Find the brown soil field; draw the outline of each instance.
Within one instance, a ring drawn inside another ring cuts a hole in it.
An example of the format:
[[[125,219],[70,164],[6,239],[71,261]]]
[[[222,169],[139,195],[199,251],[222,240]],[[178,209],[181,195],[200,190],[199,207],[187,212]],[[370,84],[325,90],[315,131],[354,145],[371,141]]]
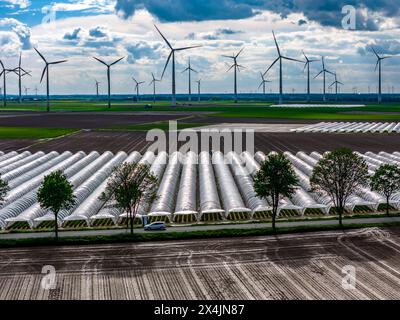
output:
[[[371,300],[400,298],[400,227],[386,228],[373,228],[351,231],[338,231],[272,236],[220,239],[188,240],[131,244],[110,244],[78,246],[22,248],[4,249],[0,251],[0,300],[35,299],[47,300],[70,299],[119,299],[142,300],[164,299],[173,300],[188,299],[231,300],[279,300],[356,299]],[[40,285],[44,275],[41,270],[45,266],[54,266],[56,288],[47,290]],[[345,268],[354,268],[355,281],[352,287],[343,286]]]
[[[363,152],[369,151],[374,152],[384,151],[391,152],[400,151],[400,135],[396,134],[334,134],[312,133],[255,133],[255,151],[261,151],[265,152],[274,151],[289,151],[294,152],[301,151],[310,152],[315,151],[322,152],[340,147],[348,147],[356,151]],[[80,132],[76,134],[34,144],[29,147],[30,143],[27,141],[17,140],[0,140],[0,151],[16,150],[27,146],[24,150],[35,151],[67,151],[76,152],[81,150],[87,152],[95,150],[100,152],[109,151],[117,152],[122,151],[130,152],[135,151],[144,152],[152,143],[146,141],[146,132],[103,132],[92,131],[90,132]]]

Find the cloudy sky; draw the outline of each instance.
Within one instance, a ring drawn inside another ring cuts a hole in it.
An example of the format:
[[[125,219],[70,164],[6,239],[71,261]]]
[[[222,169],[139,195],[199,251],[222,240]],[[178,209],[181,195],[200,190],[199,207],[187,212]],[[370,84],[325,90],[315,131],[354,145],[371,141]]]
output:
[[[375,59],[367,47],[374,45],[379,53],[395,55],[400,54],[400,24],[398,0],[328,0],[324,1],[306,0],[133,0],[66,0],[62,2],[39,0],[0,0],[0,58],[8,68],[16,67],[20,51],[23,56],[23,68],[33,71],[33,77],[24,79],[26,86],[33,89],[36,85],[41,93],[45,87],[39,83],[43,63],[33,49],[38,48],[51,61],[67,58],[69,63],[53,67],[51,71],[53,94],[93,94],[95,78],[101,82],[101,90],[105,92],[106,68],[90,57],[96,56],[110,62],[122,57],[126,58],[112,69],[113,93],[130,94],[133,90],[132,75],[142,81],[150,81],[151,71],[160,77],[169,51],[152,24],[156,24],[175,47],[198,45],[203,47],[177,53],[177,89],[179,93],[187,93],[187,74],[181,74],[190,55],[193,68],[200,72],[194,78],[203,78],[203,92],[214,93],[232,92],[233,74],[226,72],[232,62],[221,55],[230,55],[244,48],[238,62],[245,67],[239,75],[239,92],[255,92],[260,82],[260,71],[264,72],[275,59],[277,54],[271,31],[275,31],[282,52],[289,57],[302,59],[302,49],[311,58],[325,57],[328,69],[338,74],[339,80],[345,83],[343,91],[351,92],[356,85],[359,91],[376,91],[377,75],[374,71]],[[284,92],[305,92],[305,75],[302,63],[284,61]],[[400,72],[400,57],[384,60],[384,92],[393,85],[398,92],[396,80]],[[343,14],[342,9],[346,4],[355,6],[356,30],[345,30],[342,25]],[[278,69],[275,65],[267,75],[272,82],[267,90],[278,91]],[[169,67],[159,88],[162,93],[170,93],[171,72]],[[9,93],[16,93],[16,76],[9,75]],[[322,79],[312,80],[313,92],[320,92],[322,85]],[[312,65],[312,76],[319,72],[321,66],[318,62]],[[152,88],[145,84],[142,89],[142,93],[150,93]]]

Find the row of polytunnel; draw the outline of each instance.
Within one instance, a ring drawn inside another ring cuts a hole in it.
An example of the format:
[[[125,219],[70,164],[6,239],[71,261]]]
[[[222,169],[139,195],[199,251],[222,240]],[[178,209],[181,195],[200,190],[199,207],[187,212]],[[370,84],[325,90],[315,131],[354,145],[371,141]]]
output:
[[[14,152],[6,153],[0,152],[0,171],[2,179],[8,182],[10,190],[0,208],[0,227],[4,229],[23,222],[32,228],[39,227],[42,223],[54,221],[54,214],[41,208],[37,202],[36,193],[45,175],[56,170],[62,170],[72,184],[76,200],[75,205],[68,210],[61,211],[58,216],[58,224],[62,226],[74,221],[81,221],[90,226],[96,221],[106,219],[116,224],[123,222],[127,214],[108,204],[104,204],[99,197],[104,190],[114,167],[125,162],[138,162],[150,166],[152,172],[159,180],[157,196],[153,203],[139,203],[138,217],[144,216],[171,221],[179,221],[178,217],[191,216],[194,221],[206,220],[209,215],[217,216],[221,219],[248,219],[269,217],[272,212],[270,199],[259,199],[254,189],[254,176],[268,155],[258,151],[254,156],[247,152],[239,154],[231,152],[225,155],[220,152],[209,153],[204,151],[198,156],[193,153],[182,154],[177,152],[169,155],[163,151],[157,155],[149,151],[142,155],[136,151],[130,154],[106,152],[101,154],[95,151],[88,154],[80,152],[74,154],[68,151],[62,153],[54,152],[20,153]],[[279,203],[278,214],[283,215],[288,212],[300,216],[310,214],[330,214],[334,208],[329,195],[311,192],[310,179],[314,167],[323,155],[317,152],[307,154],[303,152],[293,153],[285,152],[285,156],[291,163],[299,181],[299,185],[291,197],[281,199]],[[364,187],[354,190],[345,207],[350,213],[360,209],[374,211],[385,204],[385,198],[380,194]],[[359,155],[366,160],[371,175],[383,164],[388,163],[400,165],[400,153],[367,152]],[[400,208],[400,192],[391,197],[390,203],[393,207]]]
[[[320,123],[308,125],[293,129],[291,129],[292,132],[303,133],[400,133],[400,122],[320,122]]]

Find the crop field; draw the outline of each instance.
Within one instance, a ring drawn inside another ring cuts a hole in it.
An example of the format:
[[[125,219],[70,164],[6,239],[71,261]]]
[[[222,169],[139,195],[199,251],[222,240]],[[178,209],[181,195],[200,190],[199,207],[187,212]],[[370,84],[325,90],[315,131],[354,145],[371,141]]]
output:
[[[47,153],[40,151],[33,153],[27,151],[19,152],[0,153],[0,172],[4,180],[8,182],[10,190],[0,208],[0,227],[4,230],[48,229],[54,227],[54,214],[41,208],[37,202],[36,196],[37,190],[45,175],[56,170],[62,170],[72,184],[76,198],[76,204],[68,210],[61,211],[58,216],[58,225],[63,228],[101,227],[124,226],[126,222],[126,213],[102,203],[98,198],[105,188],[113,168],[124,162],[138,162],[149,165],[153,173],[159,180],[158,197],[151,203],[143,203],[140,207],[136,223],[141,223],[140,217],[146,215],[153,221],[165,221],[169,223],[188,224],[200,222],[270,220],[272,209],[269,202],[256,196],[253,186],[253,178],[267,154],[260,151],[253,157],[248,151],[241,154],[229,153],[225,156],[220,152],[202,152],[198,158],[194,153],[174,153],[169,156],[163,151],[156,155],[150,151],[141,154],[135,151],[129,154],[122,151],[115,153],[109,151],[85,153],[81,151],[74,153],[67,151],[61,153],[54,151]],[[290,161],[299,180],[299,185],[292,197],[281,199],[278,210],[278,218],[317,218],[335,216],[336,210],[331,199],[312,192],[309,181],[313,168],[321,157],[321,153],[315,151],[308,154],[302,151],[295,153],[286,151],[285,155]],[[382,195],[360,186],[352,195],[346,204],[347,214],[364,214],[381,212],[385,209],[386,201]],[[400,153],[374,152],[359,153],[366,160],[371,174],[381,165],[387,163],[400,164]],[[396,193],[390,199],[391,209],[400,209],[400,194]]]
[[[376,300],[400,298],[400,275],[398,268],[400,261],[400,227],[366,229],[354,231],[336,231],[301,234],[240,238],[240,240],[230,239],[188,240],[134,244],[106,244],[100,245],[48,248],[44,247],[3,249],[0,253],[0,299],[33,299],[42,300],[77,299],[91,300],[106,299],[141,299],[145,300],[160,299],[175,300],[186,299],[249,300],[346,299]],[[46,265],[54,266],[56,273],[56,285],[54,289],[45,290],[40,285],[43,278],[42,269]],[[355,269],[355,281],[351,287],[343,286],[344,278],[343,267]]]

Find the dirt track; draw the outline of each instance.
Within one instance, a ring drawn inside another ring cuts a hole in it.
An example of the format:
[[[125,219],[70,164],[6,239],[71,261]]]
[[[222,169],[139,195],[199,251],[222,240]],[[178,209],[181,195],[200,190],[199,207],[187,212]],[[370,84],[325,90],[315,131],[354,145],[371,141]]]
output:
[[[239,299],[400,299],[400,227],[380,229],[376,228],[357,231],[316,233],[258,237],[148,243],[39,248],[3,249],[0,253],[0,299]],[[43,290],[40,285],[43,276],[41,270],[44,265],[54,266],[56,271],[56,290]],[[349,265],[355,267],[356,284],[354,289],[343,289],[342,284],[342,268]]]

